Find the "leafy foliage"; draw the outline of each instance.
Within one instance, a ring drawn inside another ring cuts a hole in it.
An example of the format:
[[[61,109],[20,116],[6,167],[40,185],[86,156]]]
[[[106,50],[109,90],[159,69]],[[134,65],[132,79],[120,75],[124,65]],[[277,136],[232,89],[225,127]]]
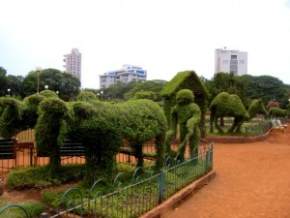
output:
[[[156,101],[160,101],[161,99],[160,92],[166,83],[165,81],[161,80],[147,80],[149,81],[136,82],[134,87],[130,90],[124,94],[125,98],[128,99],[134,98],[141,99],[140,93],[143,94],[143,95],[145,99],[150,99]],[[152,94],[148,95],[148,93],[145,92],[148,92]],[[144,96],[144,93],[145,94],[147,95]]]
[[[97,97],[95,93],[91,91],[82,91],[78,94],[77,99],[79,101],[88,101],[97,100]]]
[[[280,102],[282,106],[286,106],[288,102],[289,94],[289,90],[285,84],[283,84],[283,82],[276,78],[271,76],[257,76],[245,75],[240,77],[241,81],[244,83],[245,89],[245,96],[249,99],[254,99],[261,98],[265,104],[271,100],[276,100]]]
[[[134,96],[134,99],[147,99],[151,100],[156,101],[160,98],[158,96],[155,92],[149,91],[138,91],[140,92],[136,92]]]
[[[50,169],[46,166],[35,167],[25,168],[14,169],[9,172],[7,179],[7,185],[10,190],[14,189],[19,190],[26,188],[43,188],[54,185],[57,185],[68,182],[77,181],[84,177],[83,176],[84,170],[83,165],[66,165],[61,167],[57,175],[52,177],[50,173]]]
[[[58,98],[58,96],[54,91],[48,90],[44,90],[39,93],[39,94],[47,98]]]

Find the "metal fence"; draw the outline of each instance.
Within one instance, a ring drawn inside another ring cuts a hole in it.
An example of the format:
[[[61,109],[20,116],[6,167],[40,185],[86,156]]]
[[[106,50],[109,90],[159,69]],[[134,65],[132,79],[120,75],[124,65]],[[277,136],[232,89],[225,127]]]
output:
[[[117,175],[114,181],[115,191],[104,195],[101,193],[92,191],[100,181],[97,181],[87,194],[77,188],[73,188],[64,193],[60,200],[64,208],[59,208],[58,213],[50,217],[52,218],[69,217],[97,217],[120,218],[131,218],[138,217],[156,206],[190,183],[194,181],[212,169],[213,165],[213,148],[211,144],[207,148],[196,157],[183,162],[179,162],[173,159],[166,161],[167,165],[157,174],[152,175],[149,177],[141,180],[136,177],[136,171],[133,175],[132,184],[125,187],[119,187],[117,179],[120,177]]]

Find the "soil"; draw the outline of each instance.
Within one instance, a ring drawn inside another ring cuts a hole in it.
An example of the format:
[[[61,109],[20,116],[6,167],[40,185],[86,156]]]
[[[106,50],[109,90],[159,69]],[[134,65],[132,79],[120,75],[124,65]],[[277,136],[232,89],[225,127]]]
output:
[[[177,207],[164,215],[163,218],[290,218],[290,126],[285,132],[277,130],[271,132],[269,137],[265,141],[252,143],[236,144],[214,144],[214,167],[217,174],[216,178],[198,192],[186,200]]]

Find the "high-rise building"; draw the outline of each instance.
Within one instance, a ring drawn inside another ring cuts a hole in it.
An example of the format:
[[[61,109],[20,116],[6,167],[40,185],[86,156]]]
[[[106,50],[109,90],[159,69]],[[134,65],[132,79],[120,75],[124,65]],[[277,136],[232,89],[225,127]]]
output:
[[[142,81],[146,80],[147,76],[147,71],[140,67],[135,66],[131,65],[123,65],[121,69],[107,72],[102,75],[100,75],[100,88],[106,88],[118,82],[128,83],[135,80],[136,81]]]
[[[216,49],[215,52],[215,73],[222,72],[228,73],[232,73],[235,75],[242,75],[247,74],[247,70],[248,60],[247,56],[248,56],[247,52],[243,52],[238,50],[228,50],[226,48],[222,49]]]
[[[65,66],[65,71],[71,74],[77,78],[81,81],[81,58],[82,56],[78,49],[74,48],[71,51],[71,53],[64,55],[64,61],[65,63],[64,68]]]

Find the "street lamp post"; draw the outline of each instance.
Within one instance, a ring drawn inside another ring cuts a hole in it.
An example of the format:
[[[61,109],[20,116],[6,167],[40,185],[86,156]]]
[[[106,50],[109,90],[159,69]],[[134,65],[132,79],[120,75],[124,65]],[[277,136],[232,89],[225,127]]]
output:
[[[9,97],[10,95],[11,89],[9,88],[7,89],[8,95]]]

